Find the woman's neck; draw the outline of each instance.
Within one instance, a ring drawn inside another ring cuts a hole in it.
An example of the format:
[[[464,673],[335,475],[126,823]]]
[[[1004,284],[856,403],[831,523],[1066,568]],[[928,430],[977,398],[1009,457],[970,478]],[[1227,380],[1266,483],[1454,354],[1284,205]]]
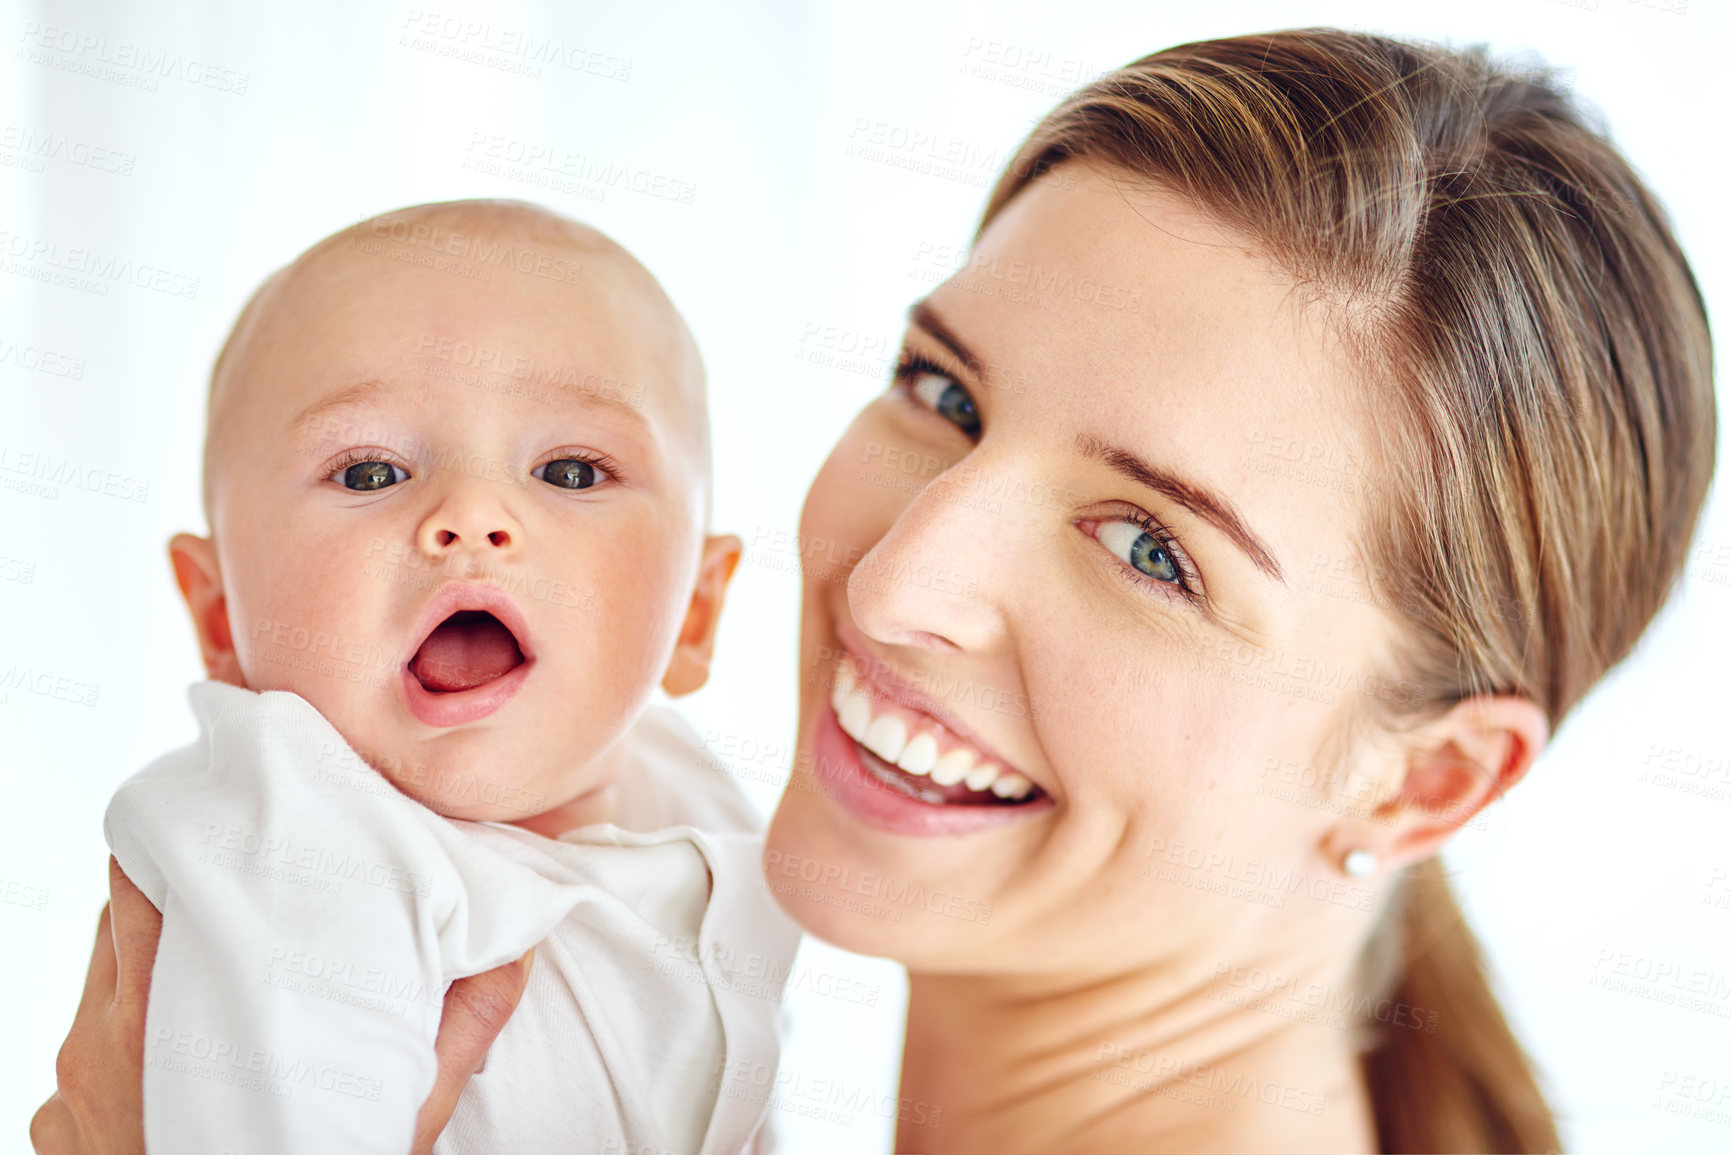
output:
[[[1349,984],[1350,968],[1328,960],[1282,961],[1278,994],[1269,995],[1274,970],[1205,966],[1186,976],[1156,967],[1107,979],[911,974],[901,1100],[921,1109],[903,1111],[896,1150],[917,1152],[1344,1151],[1376,1149],[1374,1124],[1354,1048],[1356,998]]]

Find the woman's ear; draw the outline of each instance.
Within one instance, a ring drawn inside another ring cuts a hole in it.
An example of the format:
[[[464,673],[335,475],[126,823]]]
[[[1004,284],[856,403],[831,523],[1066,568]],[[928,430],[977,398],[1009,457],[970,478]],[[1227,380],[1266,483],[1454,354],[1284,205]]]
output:
[[[169,553],[177,584],[188,607],[207,674],[210,679],[244,687],[246,683],[238,662],[227,612],[226,599],[214,544],[210,539],[180,532],[169,542]]]
[[[1549,725],[1541,708],[1529,698],[1506,695],[1481,695],[1459,701],[1439,719],[1422,727],[1405,755],[1404,775],[1398,794],[1380,805],[1372,815],[1337,833],[1339,853],[1362,848],[1375,854],[1379,870],[1398,869],[1434,855],[1461,827],[1520,780],[1541,753],[1549,737]]]
[[[668,694],[679,697],[702,687],[708,679],[714,644],[727,587],[742,554],[742,541],[735,535],[708,536],[704,543],[697,578],[683,623],[661,684]]]

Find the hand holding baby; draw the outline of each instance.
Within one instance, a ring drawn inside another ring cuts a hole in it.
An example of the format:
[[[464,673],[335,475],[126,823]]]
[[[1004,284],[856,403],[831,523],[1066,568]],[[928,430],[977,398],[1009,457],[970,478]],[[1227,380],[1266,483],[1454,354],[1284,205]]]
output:
[[[56,1063],[57,1091],[33,1116],[29,1135],[37,1155],[139,1155],[144,1151],[141,1100],[146,1006],[162,920],[159,913],[110,858],[111,903],[103,908],[81,1003]],[[526,986],[533,953],[532,949],[522,960],[455,982],[447,992],[437,1037],[438,1077],[418,1116],[411,1155],[427,1155],[453,1113],[460,1094],[515,1009]]]

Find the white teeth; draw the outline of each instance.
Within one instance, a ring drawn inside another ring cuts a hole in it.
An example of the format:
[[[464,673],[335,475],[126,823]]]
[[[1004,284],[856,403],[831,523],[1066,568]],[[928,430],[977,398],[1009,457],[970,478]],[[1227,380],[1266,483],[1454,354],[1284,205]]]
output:
[[[862,741],[867,729],[871,722],[871,711],[869,703],[862,698],[850,694],[837,711],[838,721],[843,730],[856,741]]]
[[[1033,788],[1032,782],[1020,773],[1008,772],[994,762],[981,760],[970,747],[958,746],[939,757],[937,739],[925,730],[910,736],[906,719],[895,713],[874,714],[873,697],[858,685],[852,671],[844,664],[837,667],[830,700],[842,731],[882,760],[914,776],[929,776],[935,785],[948,787],[964,782],[971,791],[989,791],[1004,799],[1023,799]],[[912,786],[904,780],[898,785]]]
[[[937,743],[930,734],[922,732],[914,736],[905,746],[896,760],[898,767],[910,774],[925,775],[931,771],[937,760]]]
[[[970,790],[982,791],[988,788],[998,777],[1000,772],[998,767],[992,763],[986,761],[965,776],[965,783]]]
[[[959,747],[950,751],[936,761],[931,771],[931,777],[934,783],[943,786],[952,786],[963,780],[974,767],[976,760],[975,755],[967,748]]]
[[[907,726],[899,717],[886,714],[873,718],[863,737],[856,739],[868,749],[886,762],[894,764],[900,756],[907,741]]]

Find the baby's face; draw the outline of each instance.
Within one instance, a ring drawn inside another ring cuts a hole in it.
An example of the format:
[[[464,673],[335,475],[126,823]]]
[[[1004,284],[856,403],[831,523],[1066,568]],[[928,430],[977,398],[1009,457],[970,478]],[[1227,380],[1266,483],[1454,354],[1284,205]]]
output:
[[[411,246],[338,244],[278,285],[224,371],[227,385],[212,422],[210,517],[236,659],[250,689],[293,691],[310,701],[369,762],[409,793],[450,817],[512,821],[585,797],[603,797],[613,771],[612,748],[669,666],[703,547],[704,472],[695,418],[703,387],[693,348],[673,313],[620,255],[505,238],[535,258],[481,267],[490,281],[419,266]]]

